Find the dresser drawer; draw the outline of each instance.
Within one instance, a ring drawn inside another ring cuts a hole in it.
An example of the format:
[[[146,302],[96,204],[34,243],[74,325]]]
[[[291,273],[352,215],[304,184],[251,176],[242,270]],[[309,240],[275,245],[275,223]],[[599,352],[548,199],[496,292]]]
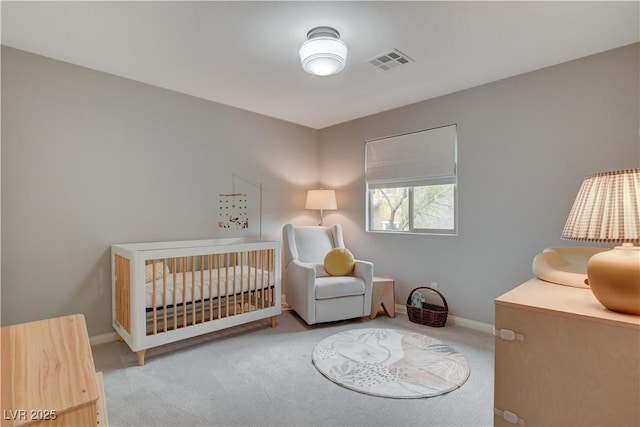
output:
[[[500,410],[507,410],[518,415],[529,425],[625,425],[640,425],[640,349],[640,335],[633,329],[511,307],[496,306],[496,330],[506,329],[522,335],[523,339],[510,341],[496,336],[495,349],[495,385],[494,406]],[[497,415],[495,425],[513,425]]]

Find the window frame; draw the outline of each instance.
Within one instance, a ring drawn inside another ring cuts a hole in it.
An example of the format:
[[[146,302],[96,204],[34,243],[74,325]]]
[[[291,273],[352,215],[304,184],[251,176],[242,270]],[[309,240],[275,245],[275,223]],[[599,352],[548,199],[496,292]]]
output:
[[[458,200],[458,139],[457,124],[451,124],[402,134],[398,134],[380,138],[373,139],[365,141],[365,231],[369,233],[396,234],[439,235],[448,236],[458,236],[459,232],[458,211],[459,211]],[[453,176],[444,179],[433,179],[431,184],[415,185],[398,185],[398,182],[389,181],[390,187],[382,187],[383,184],[377,183],[374,188],[370,188],[370,184],[366,176],[367,164],[367,150],[366,146],[368,143],[423,132],[444,128],[450,126],[454,126],[453,156]],[[453,229],[437,228],[415,228],[414,207],[415,202],[414,193],[415,187],[427,187],[431,185],[442,185],[449,184],[453,185]],[[383,188],[407,188],[408,192],[408,230],[396,230],[374,229],[372,223],[374,219],[372,211],[374,209],[372,197],[372,190]]]

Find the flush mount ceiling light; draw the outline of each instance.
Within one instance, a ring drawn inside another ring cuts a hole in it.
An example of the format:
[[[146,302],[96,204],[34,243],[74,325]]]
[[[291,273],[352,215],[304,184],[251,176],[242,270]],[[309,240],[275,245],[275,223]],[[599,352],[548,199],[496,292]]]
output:
[[[317,27],[310,30],[307,35],[307,40],[300,47],[299,52],[301,63],[304,70],[311,74],[319,76],[328,76],[340,72],[344,67],[346,63],[347,53],[347,47],[345,43],[341,41],[339,32],[333,28],[329,27]]]

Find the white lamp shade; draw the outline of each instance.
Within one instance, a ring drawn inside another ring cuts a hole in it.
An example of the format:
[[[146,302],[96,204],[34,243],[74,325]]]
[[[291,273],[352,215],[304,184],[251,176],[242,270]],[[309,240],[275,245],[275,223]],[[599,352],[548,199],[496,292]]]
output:
[[[574,240],[596,242],[640,242],[640,169],[630,169],[610,172],[598,173],[585,178],[576,198],[563,231],[562,238]]]
[[[334,190],[324,190],[309,190],[307,194],[305,209],[326,210],[337,210],[337,205],[336,198]]]

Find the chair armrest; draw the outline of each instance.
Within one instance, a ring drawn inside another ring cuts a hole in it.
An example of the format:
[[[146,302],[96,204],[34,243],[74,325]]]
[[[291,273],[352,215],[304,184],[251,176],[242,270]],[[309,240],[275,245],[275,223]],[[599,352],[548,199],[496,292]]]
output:
[[[367,261],[359,260],[355,260],[355,264],[353,272],[353,276],[358,277],[371,284],[373,279],[373,263]]]
[[[292,259],[286,266],[286,300],[290,307],[294,309],[307,323],[311,324],[315,323],[315,270],[313,266],[303,263],[296,259]]]
[[[361,278],[364,282],[365,286],[364,303],[364,315],[367,316],[371,313],[372,288],[373,276],[374,268],[373,263],[366,261],[356,260],[354,269],[353,276]]]
[[[295,278],[296,283],[305,283],[310,286],[313,287],[315,283],[316,273],[314,266],[310,264],[302,262],[294,258],[289,264],[287,268]]]

